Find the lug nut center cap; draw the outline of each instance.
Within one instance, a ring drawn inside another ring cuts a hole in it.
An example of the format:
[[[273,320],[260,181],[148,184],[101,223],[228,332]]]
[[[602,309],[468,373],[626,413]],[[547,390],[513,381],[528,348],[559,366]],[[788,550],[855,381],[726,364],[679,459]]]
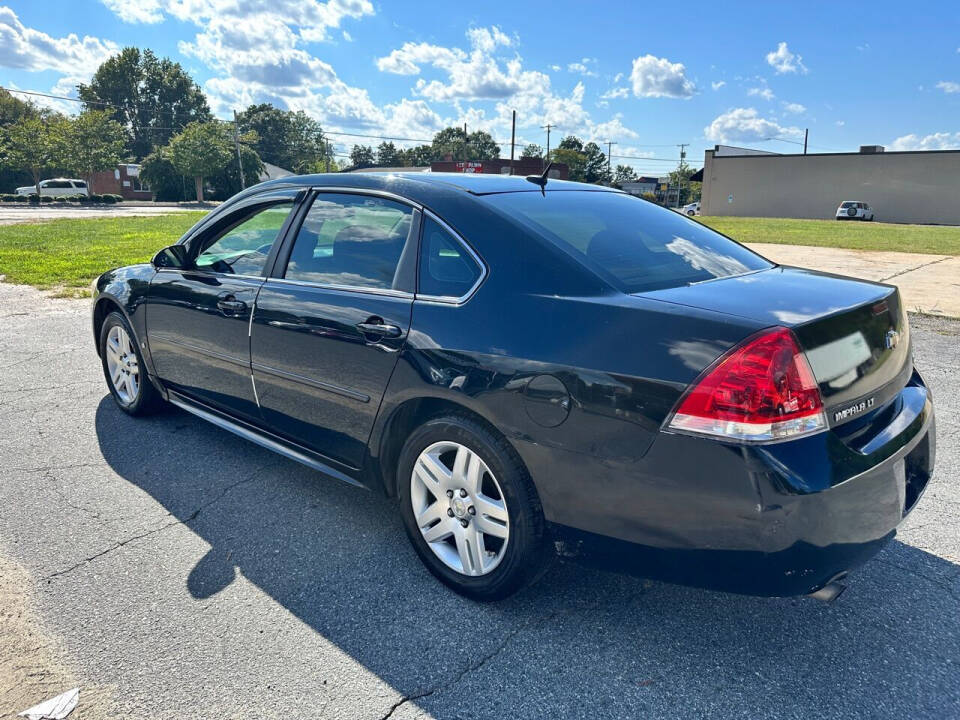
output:
[[[451,507],[453,510],[456,517],[461,518],[466,517],[468,511],[467,510],[468,505],[464,498],[456,497],[451,500]]]

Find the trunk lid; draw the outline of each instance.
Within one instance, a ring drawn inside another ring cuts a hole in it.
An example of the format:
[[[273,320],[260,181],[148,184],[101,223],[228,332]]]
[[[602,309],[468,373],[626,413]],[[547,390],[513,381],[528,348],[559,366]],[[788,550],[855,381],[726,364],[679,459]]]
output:
[[[796,268],[778,266],[768,270],[691,285],[642,293],[643,297],[721,312],[758,321],[769,326],[779,325],[788,327],[793,331],[805,353],[818,383],[830,426],[839,425],[881,408],[898,394],[912,376],[912,365],[908,322],[896,287]]]

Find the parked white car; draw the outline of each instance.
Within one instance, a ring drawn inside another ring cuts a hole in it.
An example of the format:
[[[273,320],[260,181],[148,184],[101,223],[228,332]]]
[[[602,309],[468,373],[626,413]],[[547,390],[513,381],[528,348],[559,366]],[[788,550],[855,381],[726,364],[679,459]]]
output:
[[[683,206],[682,211],[685,215],[690,216],[696,216],[701,214],[701,209],[700,202],[699,201]]]
[[[843,201],[836,211],[836,220],[851,220],[874,221],[874,211],[867,203],[859,201]]]
[[[79,179],[57,178],[42,180],[39,184],[40,195],[52,197],[70,195],[89,195],[89,190],[86,181]],[[16,193],[20,195],[30,195],[36,193],[37,188],[33,185],[16,188]]]

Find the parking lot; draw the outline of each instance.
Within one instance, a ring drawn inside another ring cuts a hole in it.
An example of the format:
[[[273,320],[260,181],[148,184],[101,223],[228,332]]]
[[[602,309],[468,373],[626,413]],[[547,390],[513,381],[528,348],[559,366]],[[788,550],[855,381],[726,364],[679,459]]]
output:
[[[0,718],[79,685],[83,718],[297,718],[778,717],[960,717],[960,377],[960,322],[912,316],[916,361],[933,390],[937,408],[938,452],[935,480],[895,541],[850,579],[847,593],[831,606],[804,599],[760,599],[700,591],[560,563],[535,587],[500,604],[478,605],[448,592],[426,572],[408,544],[392,501],[330,480],[179,411],[137,421],[117,410],[104,385],[89,329],[88,302],[50,299],[31,288],[0,285]]]

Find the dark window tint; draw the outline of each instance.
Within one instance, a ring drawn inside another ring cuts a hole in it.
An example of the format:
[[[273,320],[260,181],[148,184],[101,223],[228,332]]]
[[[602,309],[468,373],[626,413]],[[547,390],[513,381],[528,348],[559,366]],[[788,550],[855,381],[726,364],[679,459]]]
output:
[[[848,208],[855,207],[856,203],[847,201],[842,203],[841,208]]]
[[[466,295],[480,277],[482,272],[481,268],[465,247],[450,235],[441,225],[427,216],[424,220],[421,249],[418,294],[434,296],[457,298]]]
[[[572,255],[623,292],[633,293],[679,286],[771,267],[770,263],[737,243],[682,215],[625,194],[599,191],[548,191],[545,196],[537,192],[520,192],[489,195],[486,200]]]
[[[77,180],[76,181],[72,181],[73,186],[77,188],[86,188],[87,186],[86,181]]]
[[[72,188],[70,181],[62,180],[52,180],[42,184],[42,187],[53,189],[57,189]]]
[[[293,205],[293,202],[282,202],[257,210],[253,214],[245,213],[237,223],[204,243],[204,248],[197,257],[195,263],[198,268],[223,273],[245,275],[261,275],[272,245],[276,240]]]
[[[395,280],[400,261],[412,224],[413,212],[411,207],[388,199],[364,195],[323,193],[315,199],[297,235],[284,277],[288,279],[319,284],[351,287],[391,289],[397,287]]]

